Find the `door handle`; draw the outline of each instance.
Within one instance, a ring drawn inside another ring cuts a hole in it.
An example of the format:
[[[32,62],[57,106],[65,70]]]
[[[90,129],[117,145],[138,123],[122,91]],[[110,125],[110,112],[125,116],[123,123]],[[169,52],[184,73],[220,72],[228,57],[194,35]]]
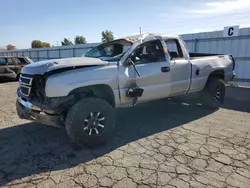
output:
[[[170,67],[161,67],[161,72],[169,72],[170,71]]]

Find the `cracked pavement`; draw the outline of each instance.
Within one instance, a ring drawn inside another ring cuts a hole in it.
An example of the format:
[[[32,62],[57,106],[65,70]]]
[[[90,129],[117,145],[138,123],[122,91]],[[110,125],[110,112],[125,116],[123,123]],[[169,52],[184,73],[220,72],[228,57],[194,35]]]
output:
[[[135,108],[117,109],[117,125],[114,136],[106,145],[93,149],[77,147],[70,141],[63,128],[55,128],[19,119],[15,110],[15,94],[18,83],[14,82],[0,83],[0,187],[35,187],[39,188],[60,187],[108,187],[121,188],[126,187],[131,188],[135,187],[196,188],[210,188],[214,187],[223,188],[250,188],[250,105],[249,100],[233,100],[229,95],[226,99],[224,107],[217,111],[211,111],[193,103],[186,103],[183,99],[173,100],[162,100],[140,105]],[[236,87],[231,94],[238,97],[240,93]]]

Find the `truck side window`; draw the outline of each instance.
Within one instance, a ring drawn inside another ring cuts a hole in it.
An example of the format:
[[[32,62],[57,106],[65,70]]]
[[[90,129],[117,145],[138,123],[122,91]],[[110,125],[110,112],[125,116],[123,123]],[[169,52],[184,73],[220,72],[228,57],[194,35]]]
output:
[[[6,63],[6,62],[5,58],[0,58],[0,65],[5,65]]]
[[[169,40],[165,40],[166,46],[167,44],[167,49],[171,58],[174,59],[183,58],[183,53],[180,45],[177,39],[167,39]]]
[[[165,54],[163,50],[163,48],[160,41],[158,40],[156,41],[152,41],[145,43],[140,46],[132,53],[131,58],[135,63],[135,64],[139,64],[152,63],[166,61]]]
[[[29,62],[26,62],[28,61],[24,58],[17,58],[16,60],[17,64],[29,64]]]
[[[11,58],[6,58],[6,63],[7,61],[8,65],[13,65],[14,64]]]

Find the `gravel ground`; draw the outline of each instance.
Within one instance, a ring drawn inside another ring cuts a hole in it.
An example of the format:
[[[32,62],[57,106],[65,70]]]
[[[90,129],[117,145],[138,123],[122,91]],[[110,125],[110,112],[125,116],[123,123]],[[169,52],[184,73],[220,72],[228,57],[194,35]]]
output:
[[[115,187],[120,188],[147,187],[186,188],[190,187],[197,188],[225,187],[232,188],[239,187],[250,188],[250,100],[249,89],[233,88],[227,88],[228,94],[224,107],[217,111],[210,111],[194,103],[185,103],[185,99],[171,100],[162,100],[137,106],[137,108],[117,109],[117,127],[113,139],[106,145],[95,149],[79,148],[72,143],[67,136],[64,129],[55,128],[19,119],[16,114],[15,107],[15,93],[18,83],[14,82],[0,83],[0,187],[66,187]]]

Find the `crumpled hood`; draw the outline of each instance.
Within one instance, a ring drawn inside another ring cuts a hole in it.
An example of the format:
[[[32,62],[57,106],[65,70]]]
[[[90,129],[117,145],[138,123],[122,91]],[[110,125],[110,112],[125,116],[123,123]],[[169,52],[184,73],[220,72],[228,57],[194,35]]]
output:
[[[103,61],[97,58],[79,57],[75,57],[77,58],[71,58],[57,59],[41,61],[30,64],[22,68],[21,73],[24,74],[44,74],[44,73],[63,68],[72,67],[83,66],[81,67],[88,66],[92,66],[102,65],[104,66],[108,64],[110,62],[106,61]]]

